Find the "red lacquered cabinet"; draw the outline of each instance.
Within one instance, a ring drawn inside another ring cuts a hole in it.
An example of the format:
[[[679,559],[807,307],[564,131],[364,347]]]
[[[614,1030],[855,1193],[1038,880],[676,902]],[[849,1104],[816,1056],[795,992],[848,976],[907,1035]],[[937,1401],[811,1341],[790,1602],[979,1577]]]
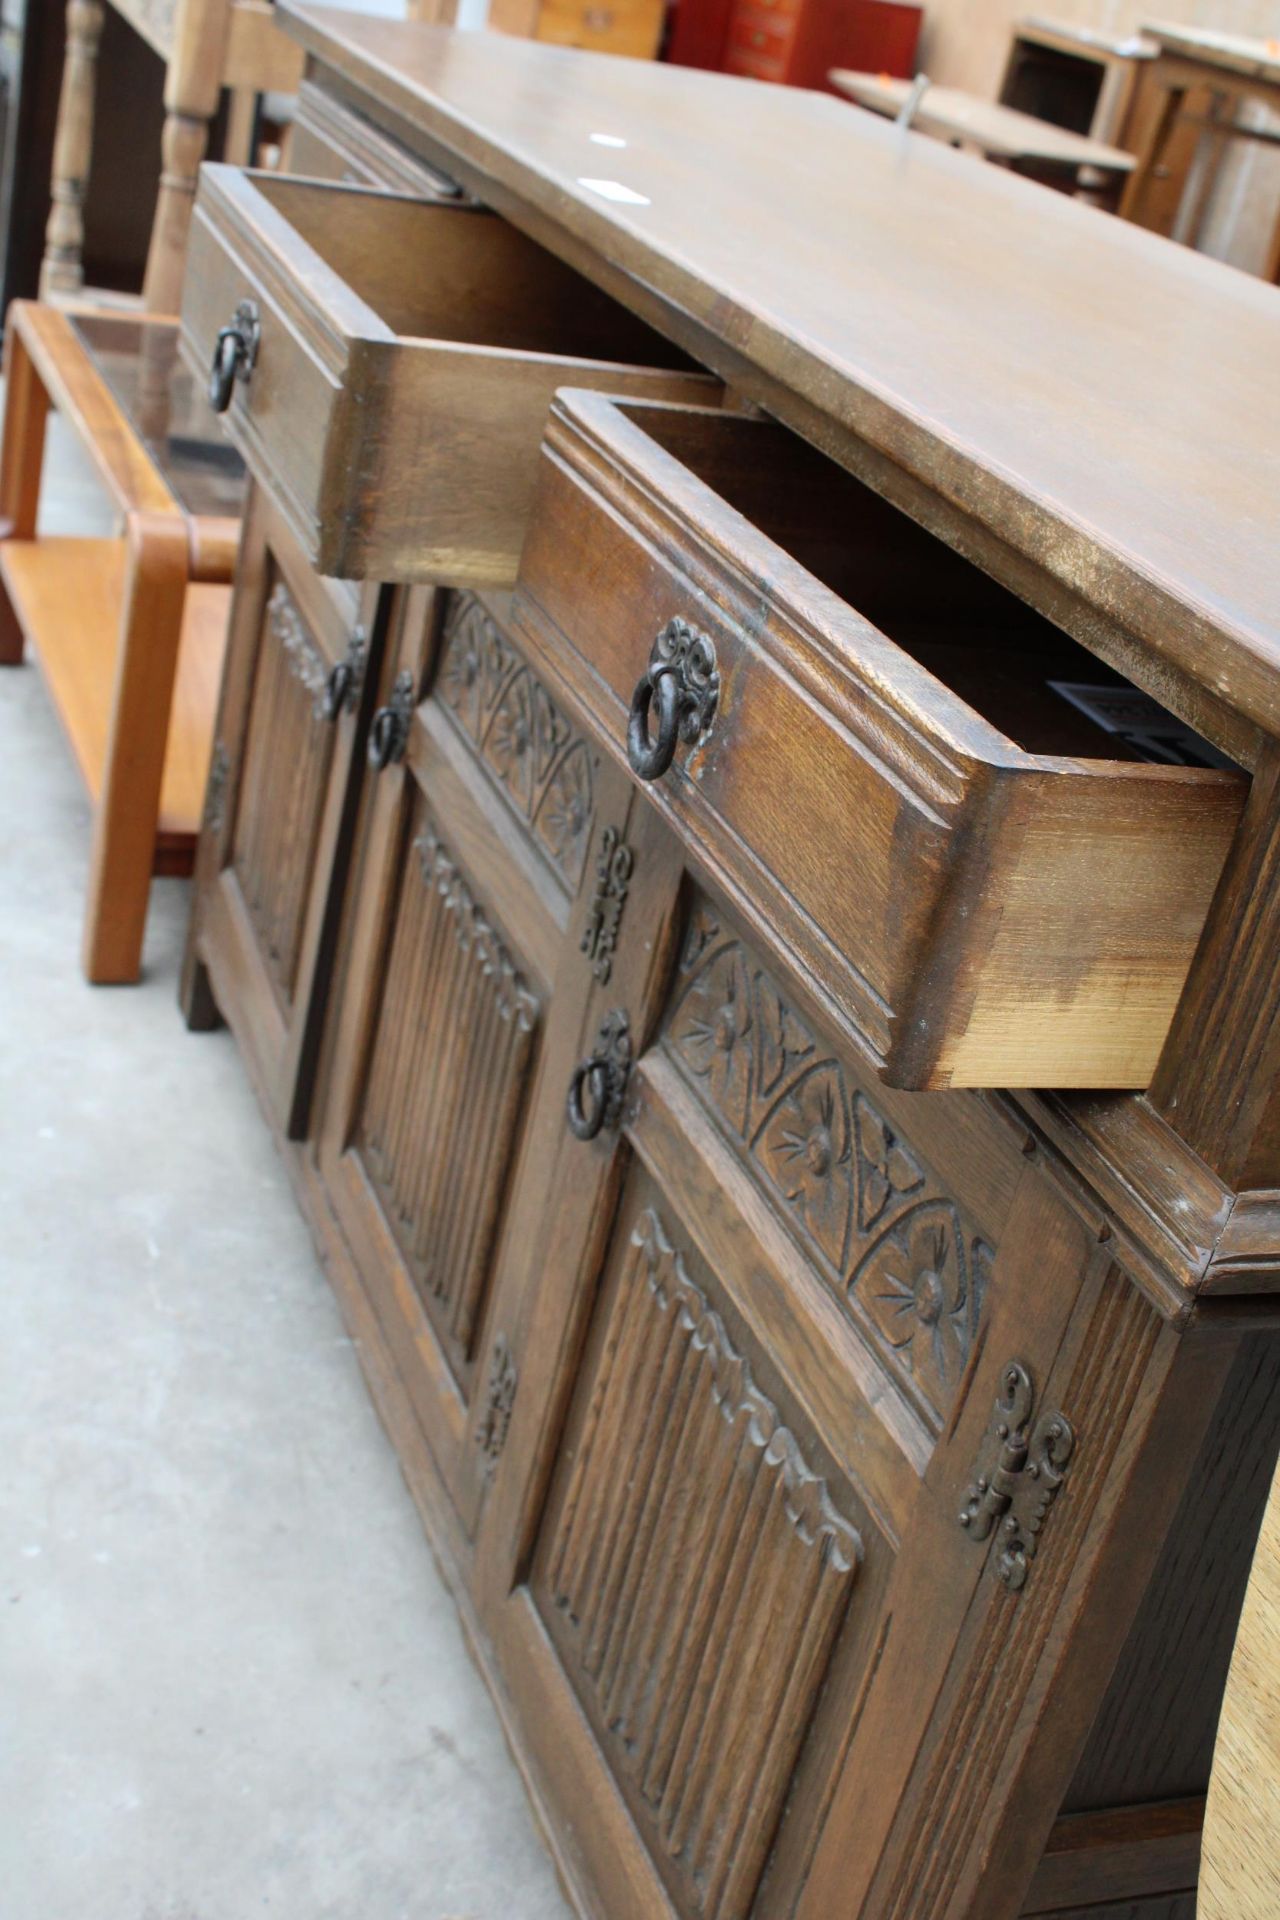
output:
[[[894,0],[677,0],[668,57],[677,64],[720,69],[752,77],[806,87],[826,87],[828,71],[840,66],[907,77],[912,76],[923,7]]]

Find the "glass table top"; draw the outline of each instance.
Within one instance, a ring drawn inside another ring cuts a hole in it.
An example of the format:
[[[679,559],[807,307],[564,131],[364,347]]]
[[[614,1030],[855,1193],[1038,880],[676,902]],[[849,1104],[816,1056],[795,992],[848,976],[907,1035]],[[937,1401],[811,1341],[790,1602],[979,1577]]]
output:
[[[86,313],[70,315],[73,328],[152,461],[182,508],[192,516],[241,518],[248,476],[242,460],[223,433],[199,383],[184,365],[178,350],[179,328],[172,323],[125,315]]]

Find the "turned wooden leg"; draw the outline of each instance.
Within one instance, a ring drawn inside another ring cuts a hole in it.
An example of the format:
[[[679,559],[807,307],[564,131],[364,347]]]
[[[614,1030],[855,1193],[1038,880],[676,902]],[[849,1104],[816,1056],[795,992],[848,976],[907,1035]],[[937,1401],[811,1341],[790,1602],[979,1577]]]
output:
[[[40,297],[46,300],[78,292],[83,284],[84,205],[92,153],[96,66],[104,15],[103,0],[68,0],[66,15],[66,45],[54,145],[51,188],[52,203],[46,230],[46,243],[40,278]]]
[[[87,979],[96,984],[129,983],[138,980],[160,805],[162,780],[187,581],[188,549],[186,525],[180,516],[131,514],[127,528],[128,562],[115,685],[103,785],[95,820],[82,958]]]
[[[188,236],[199,168],[208,144],[209,120],[195,115],[171,111],[166,118],[162,146],[162,170],[155,218],[150,241],[143,293],[144,305],[149,312],[171,314],[179,312]]]
[[[3,438],[0,442],[0,538],[34,538],[40,487],[48,396],[12,317],[6,330],[5,360],[6,386]],[[24,639],[6,590],[0,587],[0,665],[17,665],[23,659]]]

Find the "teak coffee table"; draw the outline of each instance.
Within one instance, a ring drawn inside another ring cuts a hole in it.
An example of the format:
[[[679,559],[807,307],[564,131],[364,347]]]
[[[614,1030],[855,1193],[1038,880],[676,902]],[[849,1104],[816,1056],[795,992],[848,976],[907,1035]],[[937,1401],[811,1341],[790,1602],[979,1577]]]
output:
[[[242,463],[223,439],[202,395],[178,361],[176,323],[14,302],[5,331],[7,392],[0,462],[0,664],[18,664],[28,643],[39,663],[93,802],[95,817],[82,957],[85,974],[95,984],[137,981],[151,873],[189,873],[202,811],[245,485]],[[51,405],[63,414],[88,454],[121,519],[116,538],[36,537],[46,415]]]

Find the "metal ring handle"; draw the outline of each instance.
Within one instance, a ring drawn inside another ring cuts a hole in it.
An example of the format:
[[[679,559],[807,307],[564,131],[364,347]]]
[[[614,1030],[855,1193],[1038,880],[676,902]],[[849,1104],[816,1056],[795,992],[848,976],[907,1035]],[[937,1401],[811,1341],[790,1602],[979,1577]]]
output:
[[[649,782],[662,778],[672,764],[679,735],[680,691],[677,675],[669,665],[658,665],[648,668],[637,684],[632,699],[627,732],[627,749],[629,764],[639,779]],[[656,696],[658,711],[657,740],[651,740],[649,732],[649,712]]]
[[[220,328],[215,346],[209,379],[208,398],[213,411],[223,414],[229,406],[240,361],[246,350],[242,335],[235,326]]]
[[[577,1139],[586,1142],[596,1138],[604,1126],[610,1092],[608,1066],[602,1059],[594,1055],[579,1064],[570,1080],[566,1105],[566,1119],[570,1130]],[[590,1087],[590,1105],[584,1104],[583,1093]]]
[[[368,764],[376,772],[382,772],[403,750],[399,717],[393,708],[385,705],[376,712],[371,723],[367,749]]]
[[[344,659],[334,664],[327,677],[322,703],[323,718],[331,724],[336,722],[351,694],[354,681],[353,669],[349,661]]]

